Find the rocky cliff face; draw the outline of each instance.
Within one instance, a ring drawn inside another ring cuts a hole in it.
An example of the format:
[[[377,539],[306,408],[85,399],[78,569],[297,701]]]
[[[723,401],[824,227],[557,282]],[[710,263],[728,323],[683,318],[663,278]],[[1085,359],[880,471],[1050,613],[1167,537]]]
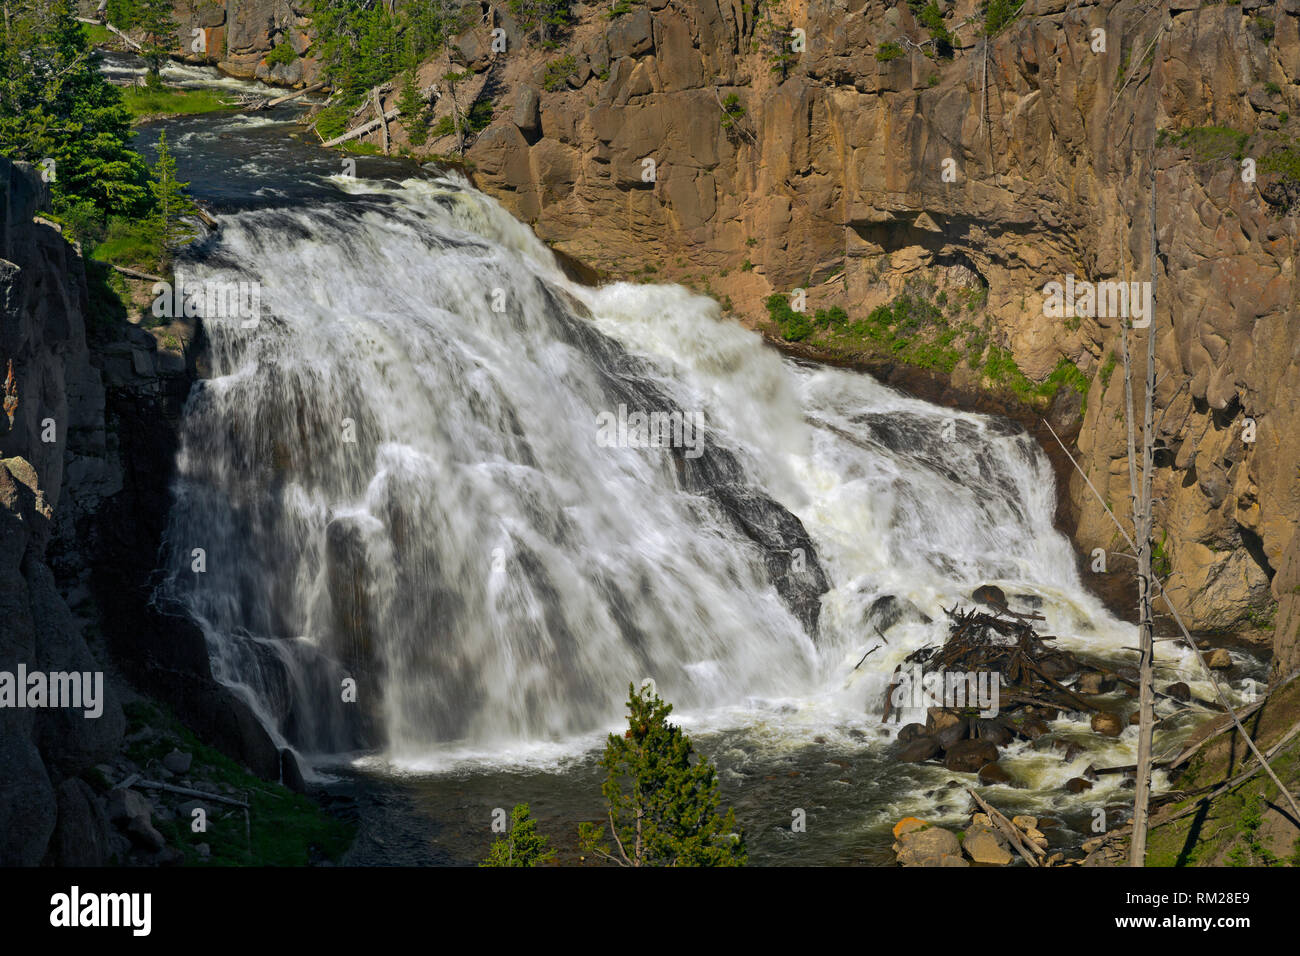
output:
[[[1189,626],[1272,641],[1282,670],[1300,667],[1300,568],[1295,531],[1300,514],[1300,347],[1295,336],[1297,219],[1293,185],[1271,170],[1293,142],[1300,107],[1300,1],[1204,5],[1185,0],[1162,6],[1030,0],[1020,18],[984,45],[970,0],[941,5],[956,48],[951,60],[923,55],[928,35],[907,7],[868,0],[787,2],[774,17],[804,30],[807,44],[782,77],[751,3],[653,0],[610,22],[603,5],[578,7],[580,22],[564,50],[549,54],[512,39],[514,53],[491,63],[506,106],[468,152],[479,182],[561,249],[620,276],[654,266],[658,278],[705,277],[709,288],[751,325],[765,324],[760,302],[772,292],[807,287],[809,309],[837,304],[859,317],[919,279],[941,290],[987,289],[983,314],[992,344],[1008,349],[1029,379],[1041,381],[1066,357],[1092,381],[1076,443],[1082,466],[1113,508],[1128,509],[1122,371],[1115,368],[1120,323],[1113,317],[1052,318],[1045,314],[1043,288],[1050,280],[1149,280],[1152,129],[1166,129],[1154,154],[1158,263],[1158,528],[1170,566],[1169,590]],[[1082,549],[1127,550],[1082,478],[1068,485],[1068,529]],[[951,378],[979,385],[981,374],[961,364]],[[1107,577],[1130,575],[1124,558],[1111,557]],[[1242,159],[1255,159],[1256,180],[1244,182]]]
[[[175,426],[196,370],[167,363],[149,333],[134,326],[87,341],[88,291],[82,258],[57,229],[36,217],[47,196],[39,175],[30,165],[0,159],[0,363],[5,398],[0,419],[0,865],[101,865],[109,860],[114,838],[93,768],[120,752],[125,721],[118,693],[129,684],[167,703],[190,728],[267,779],[280,779],[281,755],[248,706],[212,679],[203,633],[186,617],[153,603],[151,580],[165,523],[176,442]],[[31,672],[98,673],[102,682],[101,715],[87,718],[84,707],[17,707],[3,695],[21,667]]]
[[[81,627],[58,590],[46,557],[57,519],[68,498],[67,486],[92,469],[96,450],[104,450],[103,389],[89,362],[83,319],[88,303],[80,258],[54,227],[32,221],[45,192],[34,168],[0,159],[0,368],[5,369],[5,414],[0,419],[0,652],[0,671],[17,676],[20,665],[30,672],[104,672],[104,663],[91,653]],[[125,725],[122,709],[112,687],[105,681],[102,715],[88,718],[82,709],[0,707],[0,864],[35,865],[50,857],[59,864],[101,863],[108,844],[107,819],[93,811],[93,792],[78,776],[117,751]]]
[[[282,0],[177,0],[173,5],[173,19],[177,28],[172,46],[173,55],[189,62],[216,66],[228,75],[286,86],[315,83],[320,73],[319,63],[309,55],[311,43],[309,5]],[[289,63],[267,64],[266,55],[282,42],[291,45],[297,57]],[[79,0],[81,16],[95,18],[98,6],[96,0]]]

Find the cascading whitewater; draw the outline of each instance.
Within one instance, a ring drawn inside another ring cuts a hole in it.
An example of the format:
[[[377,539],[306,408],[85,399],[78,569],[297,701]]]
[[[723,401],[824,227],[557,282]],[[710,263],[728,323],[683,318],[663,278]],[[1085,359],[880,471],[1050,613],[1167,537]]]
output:
[[[1080,587],[1068,542],[1051,527],[1054,498],[1050,468],[1030,438],[988,419],[933,408],[857,375],[784,361],[740,327],[720,321],[716,304],[678,287],[618,284],[592,290],[571,283],[532,232],[459,180],[339,181],[339,201],[231,215],[182,268],[193,282],[260,281],[263,316],[255,326],[208,315],[212,376],[197,387],[187,410],[170,528],[167,591],[184,601],[206,630],[217,677],[244,692],[283,739],[314,754],[350,750],[368,740],[358,712],[374,723],[369,738],[399,761],[453,740],[485,748],[597,731],[618,721],[628,683],[650,677],[679,710],[722,712],[766,701],[829,701],[859,713],[875,705],[891,671],[907,651],[942,633],[941,611],[989,580],[1006,584],[1044,610],[1055,633],[1117,647],[1131,636]],[[703,416],[703,454],[600,440],[600,416],[636,412]],[[874,626],[891,638],[860,672],[851,665],[874,640]],[[341,704],[340,682],[355,676],[362,706]],[[194,549],[203,548],[205,571],[192,571]]]

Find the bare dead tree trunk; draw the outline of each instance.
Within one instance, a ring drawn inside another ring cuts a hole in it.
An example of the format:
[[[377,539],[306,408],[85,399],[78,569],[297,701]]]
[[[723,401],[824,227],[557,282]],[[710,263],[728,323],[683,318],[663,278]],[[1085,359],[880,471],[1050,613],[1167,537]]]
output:
[[[385,155],[390,155],[390,140],[387,120],[385,116],[381,101],[378,87],[372,88],[372,94],[374,109],[382,127],[382,135],[383,151]]]

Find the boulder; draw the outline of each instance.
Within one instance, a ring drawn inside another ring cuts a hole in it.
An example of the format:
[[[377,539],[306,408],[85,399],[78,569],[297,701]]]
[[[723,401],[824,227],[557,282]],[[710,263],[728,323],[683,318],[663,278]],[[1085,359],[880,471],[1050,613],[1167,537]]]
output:
[[[165,839],[152,825],[148,819],[138,817],[134,817],[129,820],[125,828],[127,835],[138,845],[143,849],[156,852],[163,849],[166,845]]]
[[[928,822],[912,816],[901,818],[893,827],[892,832],[895,840],[899,840],[905,834],[917,830],[923,829],[930,826]]]
[[[1225,670],[1230,669],[1233,665],[1231,657],[1228,651],[1223,648],[1215,648],[1205,655],[1206,664],[1210,669],[1217,670]]]
[[[962,717],[955,723],[948,725],[932,735],[944,751],[949,750],[957,743],[967,738],[968,734],[968,722]]]
[[[902,727],[898,733],[897,740],[901,743],[908,743],[920,737],[927,736],[927,731],[925,725],[918,723],[911,723]]]
[[[1074,777],[1067,781],[1064,788],[1070,793],[1077,794],[1093,789],[1093,784],[1081,777]]]
[[[971,596],[973,600],[996,609],[1005,609],[1007,605],[1007,599],[1004,591],[996,586],[986,584],[975,589]]]
[[[78,778],[68,778],[57,787],[57,822],[49,845],[51,863],[60,867],[97,867],[107,865],[110,856],[109,823],[90,786]]]
[[[935,738],[924,736],[915,739],[901,746],[895,756],[898,761],[908,763],[918,763],[934,758],[939,754],[941,748]]]
[[[944,766],[951,771],[975,773],[987,764],[996,762],[998,758],[998,748],[990,742],[981,740],[961,740],[948,749],[944,761]]]
[[[1188,702],[1191,698],[1191,692],[1189,686],[1183,682],[1177,682],[1167,685],[1164,689],[1164,693],[1176,700],[1183,702]]]
[[[994,762],[984,765],[978,772],[979,783],[986,785],[1013,785],[1014,781],[1010,774],[998,763]]]
[[[941,730],[959,723],[964,723],[964,719],[958,712],[941,708],[933,707],[927,709],[926,730],[929,735],[935,735]]]
[[[987,763],[979,769],[979,782],[991,788],[996,782],[1010,787],[1016,782],[1000,763]]]
[[[973,825],[966,830],[961,847],[974,863],[989,865],[1005,865],[1011,862],[1012,856],[1000,834],[989,827],[980,825]]]
[[[942,828],[929,826],[904,833],[894,845],[899,863],[905,866],[942,866],[941,858],[947,856],[961,856],[961,845],[955,833]]]
[[[538,91],[529,85],[523,84],[518,89],[512,113],[512,120],[530,143],[541,134],[540,97]]]
[[[174,749],[162,758],[162,763],[165,768],[175,774],[183,774],[188,772],[192,763],[192,755],[188,753],[182,752],[177,749]]]
[[[1037,740],[1050,732],[1050,730],[1044,721],[1035,717],[1029,717],[1020,722],[1017,729],[1020,734],[1030,740]]]
[[[1118,737],[1122,731],[1125,723],[1119,716],[1108,712],[1099,712],[1093,715],[1091,722],[1091,727],[1094,732],[1110,737]]]
[[[1116,684],[1116,679],[1098,671],[1087,671],[1080,675],[1075,687],[1076,692],[1086,696],[1093,696],[1113,690]]]
[[[308,789],[294,752],[288,748],[282,748],[281,753],[281,781],[286,788],[298,793],[306,793]]]
[[[1004,746],[1011,742],[1014,735],[1004,719],[998,718],[976,718],[971,721],[971,735],[977,739],[985,740],[999,747]]]
[[[107,802],[107,815],[111,821],[122,825],[134,819],[142,819],[147,822],[152,819],[152,805],[149,800],[137,791],[129,789],[117,788],[110,792]]]

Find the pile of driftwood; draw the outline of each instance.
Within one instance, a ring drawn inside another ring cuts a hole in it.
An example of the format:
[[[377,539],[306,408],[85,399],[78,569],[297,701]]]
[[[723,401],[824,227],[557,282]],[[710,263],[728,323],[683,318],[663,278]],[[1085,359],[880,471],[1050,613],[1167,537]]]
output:
[[[1082,751],[1077,744],[1050,737],[1049,723],[1063,711],[1091,713],[1092,731],[1114,738],[1133,720],[1113,704],[1104,705],[1096,697],[1116,690],[1121,683],[1134,688],[1134,677],[1082,660],[1051,643],[1055,637],[1037,634],[1033,625],[1042,615],[1013,613],[1004,606],[995,606],[992,613],[981,610],[945,609],[951,625],[943,646],[926,646],[905,657],[885,694],[883,720],[898,719],[903,708],[926,707],[925,723],[912,723],[900,728],[893,756],[904,763],[939,761],[949,770],[976,773],[983,784],[1015,784],[1011,774],[998,763],[1000,749],[1018,738],[1063,750],[1066,762]],[[1083,776],[1066,781],[1065,788],[1074,794],[1090,789],[1097,774],[1130,770],[1122,767],[1101,769],[1089,768]],[[964,692],[951,694],[946,690],[950,681]],[[919,680],[925,690],[920,694],[913,692]],[[939,700],[931,699],[937,690],[944,696]]]
[[[1067,710],[1095,711],[1097,707],[1062,682],[1086,671],[1099,672],[1107,683],[1121,682],[1136,686],[1128,678],[1096,665],[1085,665],[1068,651],[1050,646],[1046,643],[1056,639],[1050,635],[1038,635],[1030,622],[1043,620],[1041,615],[1018,614],[1008,611],[992,614],[976,610],[966,611],[956,607],[946,612],[951,622],[947,639],[942,647],[923,647],[905,658],[907,664],[920,664],[926,671],[988,672],[1002,677],[999,705],[1003,713],[1027,706],[1037,707],[1045,711]]]

